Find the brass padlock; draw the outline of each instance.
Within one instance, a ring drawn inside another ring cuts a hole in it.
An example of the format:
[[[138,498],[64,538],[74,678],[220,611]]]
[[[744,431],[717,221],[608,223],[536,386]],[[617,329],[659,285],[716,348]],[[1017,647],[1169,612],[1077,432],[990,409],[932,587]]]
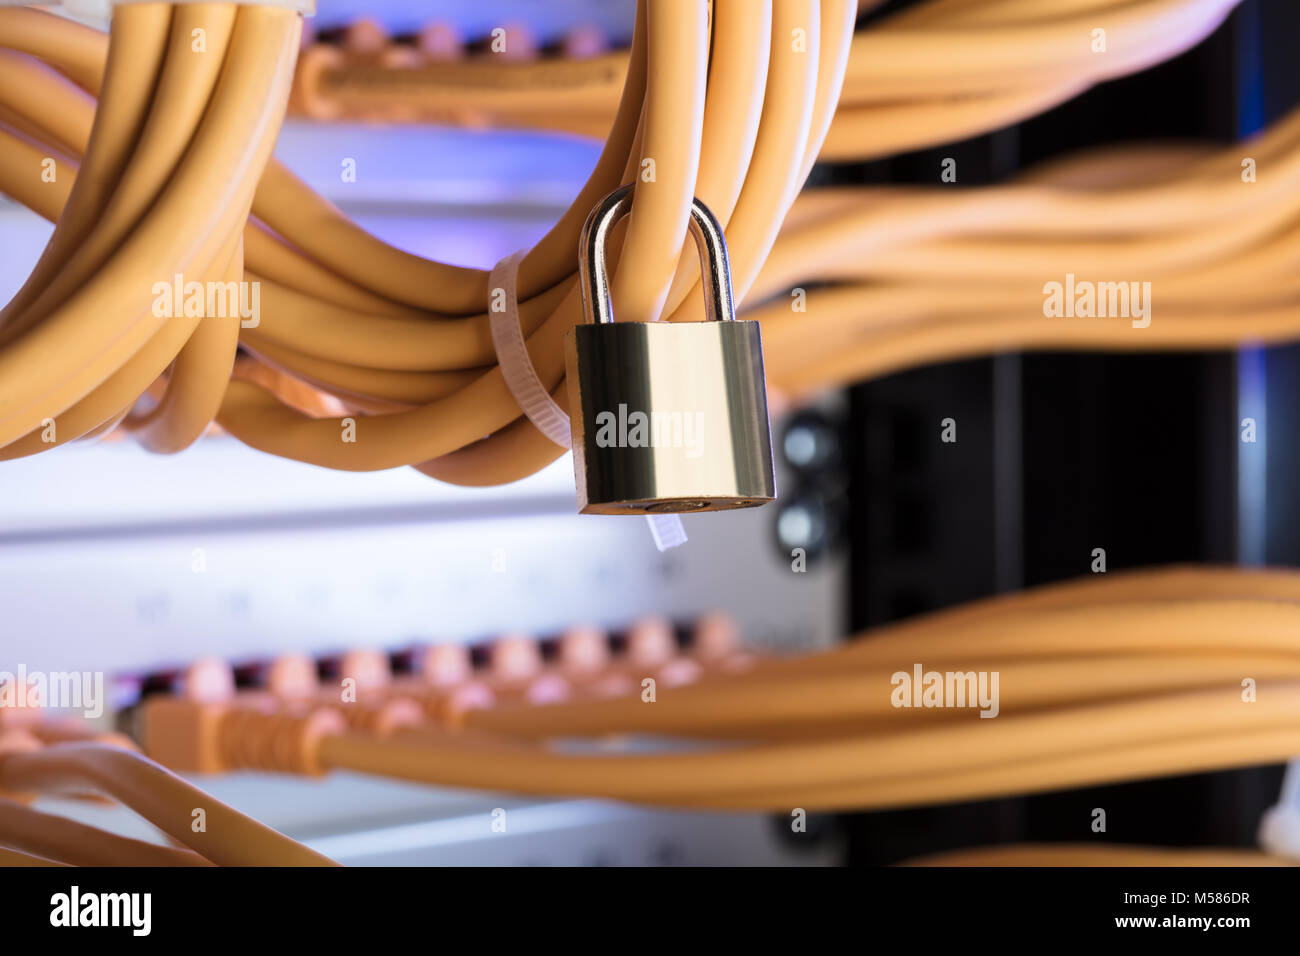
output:
[[[586,322],[571,329],[565,340],[573,455],[580,512],[586,514],[638,514],[732,509],[761,505],[776,497],[759,323],[735,320],[728,258],[722,229],[706,206],[695,199],[689,226],[700,253],[707,317],[705,322],[613,322],[605,250],[611,227],[631,209],[631,186],[623,186],[604,198],[587,219],[580,241],[580,271]]]

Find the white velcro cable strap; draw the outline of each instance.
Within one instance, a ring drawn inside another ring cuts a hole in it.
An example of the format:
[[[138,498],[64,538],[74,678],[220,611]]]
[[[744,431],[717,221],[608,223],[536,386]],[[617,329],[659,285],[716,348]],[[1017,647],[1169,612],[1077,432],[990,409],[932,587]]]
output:
[[[500,261],[492,270],[489,279],[489,316],[491,333],[497,357],[506,385],[522,411],[537,428],[554,443],[564,448],[571,448],[571,433],[569,417],[553,399],[537,375],[527,351],[521,328],[516,294],[518,266],[524,255],[522,249]]]
[[[660,514],[646,516],[656,547],[662,552],[686,543],[687,537],[683,524],[679,516],[675,514]]]
[[[566,449],[571,447],[571,427],[568,415],[552,398],[538,376],[528,354],[520,323],[517,296],[517,272],[525,252],[520,250],[501,260],[491,271],[488,284],[490,329],[497,358],[506,385],[525,416],[551,441]],[[646,515],[656,547],[662,551],[685,544],[687,537],[679,515]]]

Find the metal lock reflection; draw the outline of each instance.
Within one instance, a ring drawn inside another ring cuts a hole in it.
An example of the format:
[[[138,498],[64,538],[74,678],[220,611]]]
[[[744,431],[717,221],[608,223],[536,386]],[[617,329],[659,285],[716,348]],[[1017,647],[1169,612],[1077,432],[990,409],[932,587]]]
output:
[[[758,506],[776,497],[759,323],[735,320],[727,250],[720,225],[702,202],[694,200],[690,228],[700,254],[707,315],[704,322],[615,323],[612,316],[605,251],[611,227],[631,209],[631,185],[608,194],[587,218],[580,242],[581,285],[587,322],[570,329],[565,344],[573,454],[580,512],[590,514],[636,514],[720,510]]]

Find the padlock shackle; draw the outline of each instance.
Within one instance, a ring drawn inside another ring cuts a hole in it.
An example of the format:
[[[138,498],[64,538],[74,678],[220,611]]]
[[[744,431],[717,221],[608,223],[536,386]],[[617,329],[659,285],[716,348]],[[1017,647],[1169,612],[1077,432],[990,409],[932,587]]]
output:
[[[586,220],[580,238],[580,276],[585,312],[595,323],[613,323],[606,250],[610,231],[616,223],[631,211],[634,185],[628,184],[615,189],[598,203]],[[712,212],[696,197],[692,202],[689,228],[699,253],[702,277],[706,285],[704,298],[707,321],[729,321],[735,318],[728,253],[722,228]]]

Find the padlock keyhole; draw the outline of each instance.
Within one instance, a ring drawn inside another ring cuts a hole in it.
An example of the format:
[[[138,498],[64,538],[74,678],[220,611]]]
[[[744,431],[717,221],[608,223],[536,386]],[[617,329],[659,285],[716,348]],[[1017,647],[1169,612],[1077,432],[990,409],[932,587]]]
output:
[[[651,503],[634,507],[639,511],[658,513],[677,513],[699,511],[710,509],[712,502],[705,500],[671,500],[667,501]]]

